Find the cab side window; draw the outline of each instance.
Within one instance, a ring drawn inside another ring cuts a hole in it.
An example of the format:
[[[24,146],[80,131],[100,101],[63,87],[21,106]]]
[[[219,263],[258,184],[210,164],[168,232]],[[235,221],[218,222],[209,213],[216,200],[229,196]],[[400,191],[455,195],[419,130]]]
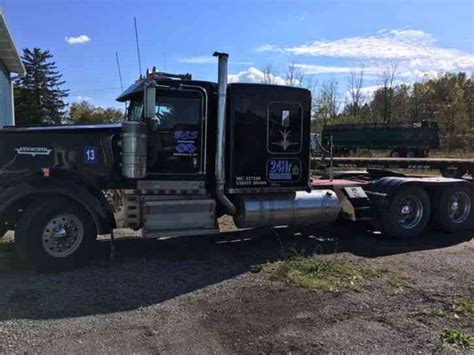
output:
[[[178,124],[190,124],[194,125],[199,124],[200,116],[200,110],[201,100],[198,98],[172,97],[164,97],[157,97],[156,111],[155,112],[158,119],[158,126],[164,128],[170,128]]]

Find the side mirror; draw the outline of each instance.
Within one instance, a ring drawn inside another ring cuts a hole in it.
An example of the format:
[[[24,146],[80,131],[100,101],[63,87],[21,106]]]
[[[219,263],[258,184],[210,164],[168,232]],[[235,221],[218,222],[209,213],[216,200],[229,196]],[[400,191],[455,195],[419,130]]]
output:
[[[148,84],[148,82],[145,86],[144,91],[144,118],[145,120],[153,118],[156,116],[156,87],[152,84]]]

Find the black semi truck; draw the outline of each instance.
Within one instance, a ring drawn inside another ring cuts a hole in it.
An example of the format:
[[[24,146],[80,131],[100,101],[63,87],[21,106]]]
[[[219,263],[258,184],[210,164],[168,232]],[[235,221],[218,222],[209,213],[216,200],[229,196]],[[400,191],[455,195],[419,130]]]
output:
[[[311,93],[301,88],[256,84],[227,84],[227,53],[214,53],[218,58],[218,83],[194,80],[189,76],[151,72],[128,88],[117,100],[128,103],[127,121],[113,125],[79,126],[9,127],[0,129],[0,224],[4,230],[14,230],[19,253],[41,271],[62,270],[85,264],[98,234],[112,234],[116,224],[112,210],[102,191],[106,189],[124,190],[125,226],[142,231],[143,238],[155,238],[190,235],[206,235],[219,232],[217,218],[225,214],[232,216],[238,227],[245,228],[332,223],[340,218],[369,221],[386,234],[395,237],[412,238],[424,233],[432,220],[438,228],[451,232],[472,227],[474,216],[472,206],[474,196],[471,184],[463,180],[442,178],[428,179],[387,176],[353,180],[310,179],[310,147]]]

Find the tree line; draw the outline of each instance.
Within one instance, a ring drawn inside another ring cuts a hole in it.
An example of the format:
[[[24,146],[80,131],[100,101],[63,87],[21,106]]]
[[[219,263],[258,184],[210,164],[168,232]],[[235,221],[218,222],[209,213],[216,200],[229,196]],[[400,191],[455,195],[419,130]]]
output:
[[[17,126],[59,124],[93,124],[119,122],[125,118],[123,112],[114,108],[103,108],[95,106],[86,101],[74,102],[68,105],[64,101],[69,95],[69,90],[63,88],[65,83],[49,50],[43,50],[39,48],[28,49],[24,48],[21,58],[26,70],[26,75],[16,80],[14,87],[15,119]]]
[[[375,124],[381,126],[394,123],[416,123],[424,121],[433,121],[438,123],[441,148],[447,150],[457,149],[474,150],[474,76],[462,72],[456,73],[445,73],[415,81],[412,85],[398,81],[398,66],[393,62],[381,70],[377,77],[377,84],[370,93],[365,90],[366,76],[364,72],[364,67],[351,71],[346,80],[347,89],[345,94],[341,94],[339,82],[331,80],[319,84],[311,78],[307,78],[304,74],[294,63],[290,63],[285,73],[281,77],[285,79],[287,85],[305,87],[312,91],[313,103],[313,110],[312,131],[319,132],[327,125],[343,123],[360,124]],[[262,83],[275,83],[275,79],[278,75],[272,67],[268,66],[262,69],[263,74]]]

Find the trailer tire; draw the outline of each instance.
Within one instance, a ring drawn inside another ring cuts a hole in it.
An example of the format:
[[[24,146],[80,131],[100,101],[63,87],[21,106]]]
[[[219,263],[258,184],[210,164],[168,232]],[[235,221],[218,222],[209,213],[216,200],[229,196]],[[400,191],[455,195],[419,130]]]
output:
[[[395,158],[399,158],[404,157],[404,154],[399,150],[397,149],[395,149],[390,152],[390,157]]]
[[[425,230],[428,224],[430,217],[430,200],[428,195],[424,189],[416,186],[410,186],[406,187],[402,187],[389,201],[388,207],[382,217],[381,224],[384,233],[389,236],[401,239],[415,238],[422,234]]]
[[[25,212],[18,225],[15,235],[16,244],[21,257],[30,261],[36,270],[40,272],[55,272],[68,270],[86,264],[89,256],[89,248],[97,236],[96,227],[92,217],[83,207],[66,198],[58,197],[37,202],[30,206]]]
[[[406,154],[406,158],[413,158],[411,159],[419,157],[419,155],[418,151],[413,150],[409,150]]]
[[[433,220],[439,228],[448,233],[453,233],[471,228],[474,226],[474,191],[470,187],[459,185],[461,186],[453,186],[440,190],[437,198],[435,198],[435,210],[433,214]]]

